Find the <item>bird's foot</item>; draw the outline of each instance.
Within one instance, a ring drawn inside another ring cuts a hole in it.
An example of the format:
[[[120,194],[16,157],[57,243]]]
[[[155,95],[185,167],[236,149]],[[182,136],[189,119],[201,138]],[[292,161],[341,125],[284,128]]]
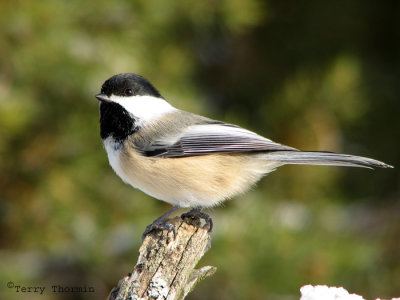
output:
[[[190,225],[191,224],[192,224],[196,226],[201,226],[201,220],[205,220],[205,225],[201,227],[206,228],[208,227],[208,231],[212,233],[213,225],[213,221],[211,217],[207,214],[203,212],[202,212],[200,208],[194,208],[188,212],[181,215],[182,220],[188,220]]]
[[[168,217],[176,210],[180,207],[177,206],[173,206],[173,207],[161,216],[155,220],[154,219],[153,223],[147,226],[146,229],[142,235],[142,239],[143,241],[148,233],[155,231],[159,231],[166,230],[169,232],[173,232],[175,238],[176,236],[176,232],[175,228],[172,224],[166,223],[168,221]]]
[[[146,227],[146,228],[142,235],[142,240],[144,240],[147,235],[152,232],[156,231],[160,231],[167,230],[169,234],[169,232],[171,232],[175,235],[173,236],[176,237],[176,230],[174,225],[164,222],[168,220],[163,220],[163,222],[157,222],[157,219],[156,221]]]

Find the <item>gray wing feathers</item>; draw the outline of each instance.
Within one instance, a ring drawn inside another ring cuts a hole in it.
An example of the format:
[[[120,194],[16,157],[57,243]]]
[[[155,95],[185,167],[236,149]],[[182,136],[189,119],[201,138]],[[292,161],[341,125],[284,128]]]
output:
[[[181,157],[198,155],[202,155],[219,152],[248,152],[265,151],[288,150],[296,150],[290,147],[279,144],[240,127],[223,123],[221,124],[215,124],[197,125],[191,126],[178,138],[176,142],[171,145],[165,145],[165,152],[160,155],[166,157]],[[163,141],[159,141],[154,144],[158,147],[162,147]]]
[[[276,143],[255,133],[237,126],[181,111],[178,111],[174,114],[167,115],[165,119],[146,130],[142,129],[142,133],[135,137],[135,147],[146,156],[158,157],[175,158],[226,152],[224,153],[250,152],[266,160],[271,160],[287,164],[327,165],[338,166],[346,166],[372,168],[375,167],[390,168],[391,166],[379,161],[368,158],[330,152],[317,152],[300,151],[294,148]]]

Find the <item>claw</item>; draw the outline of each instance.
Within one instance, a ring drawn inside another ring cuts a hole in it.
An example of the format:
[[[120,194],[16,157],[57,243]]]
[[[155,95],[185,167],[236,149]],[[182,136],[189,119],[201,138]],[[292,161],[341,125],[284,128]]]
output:
[[[211,217],[207,214],[201,211],[201,208],[194,208],[188,212],[181,215],[181,217],[183,220],[188,219],[195,225],[200,226],[201,224],[201,219],[203,219],[206,223],[206,224],[203,228],[207,226],[207,224],[209,228],[208,229],[209,232],[212,232],[213,226],[213,221]]]
[[[172,213],[180,207],[177,206],[173,206],[173,207],[161,216],[155,220],[154,219],[153,223],[147,226],[146,229],[142,235],[142,239],[143,241],[148,233],[155,231],[166,230],[169,232],[173,232],[174,236],[175,239],[176,235],[176,231],[175,228],[172,224],[166,223],[166,222],[168,218],[171,214]]]
[[[153,222],[153,223],[147,226],[146,229],[142,235],[142,240],[144,240],[146,236],[150,233],[154,231],[158,231],[167,230],[169,234],[169,232],[173,232],[174,236],[175,239],[176,235],[176,231],[175,226],[171,225],[173,224],[165,223]]]

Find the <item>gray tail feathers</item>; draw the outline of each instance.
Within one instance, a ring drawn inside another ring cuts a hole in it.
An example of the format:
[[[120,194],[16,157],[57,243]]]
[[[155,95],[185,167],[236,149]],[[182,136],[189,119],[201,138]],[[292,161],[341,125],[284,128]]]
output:
[[[340,154],[331,152],[307,151],[275,151],[264,154],[264,158],[279,161],[284,164],[294,164],[317,165],[343,166],[371,168],[377,167],[384,168],[393,168],[392,166],[376,160],[364,157],[350,155],[344,154]]]

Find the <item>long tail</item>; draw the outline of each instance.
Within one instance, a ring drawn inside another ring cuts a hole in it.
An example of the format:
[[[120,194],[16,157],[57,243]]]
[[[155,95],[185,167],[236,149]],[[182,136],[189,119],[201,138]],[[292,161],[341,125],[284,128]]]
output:
[[[307,151],[292,151],[280,151],[270,152],[263,155],[264,158],[279,161],[285,164],[295,164],[318,165],[343,166],[358,167],[370,168],[371,169],[375,167],[386,168],[393,168],[393,166],[384,163],[376,160],[364,157],[342,154],[331,152]]]

